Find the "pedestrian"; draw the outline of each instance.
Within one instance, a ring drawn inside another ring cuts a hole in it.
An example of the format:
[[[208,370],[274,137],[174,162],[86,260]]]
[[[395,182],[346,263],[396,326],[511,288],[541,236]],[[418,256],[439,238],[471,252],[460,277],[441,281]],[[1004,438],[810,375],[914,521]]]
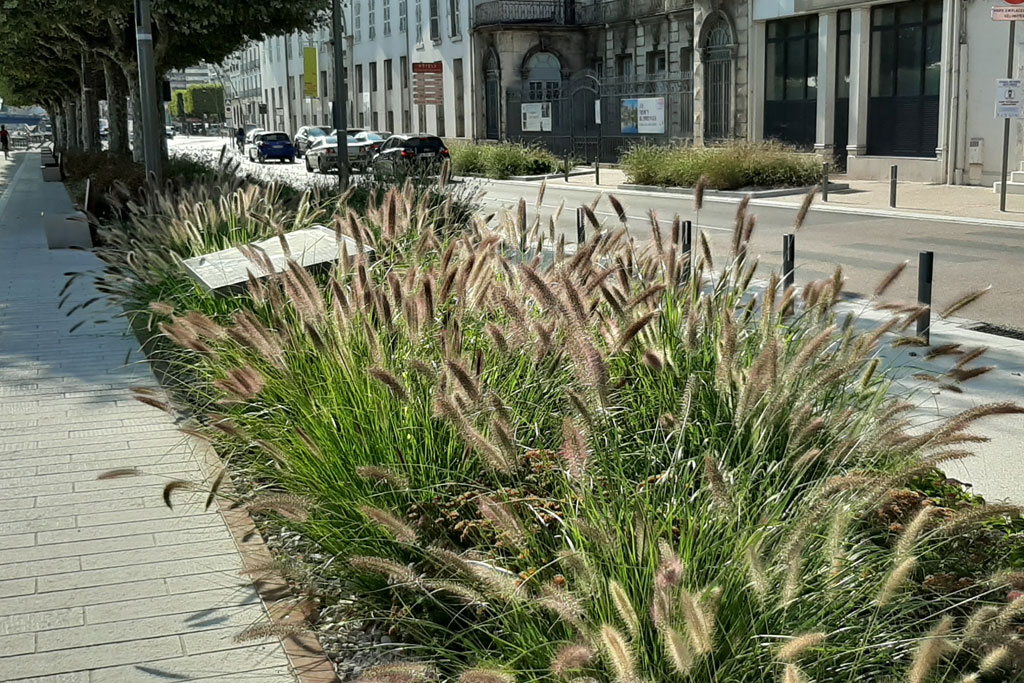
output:
[[[238,149],[241,154],[244,150],[245,132],[244,128],[239,127],[236,132],[235,136]]]
[[[10,141],[10,137],[5,125],[0,125],[0,146],[4,154],[5,159],[9,159]]]

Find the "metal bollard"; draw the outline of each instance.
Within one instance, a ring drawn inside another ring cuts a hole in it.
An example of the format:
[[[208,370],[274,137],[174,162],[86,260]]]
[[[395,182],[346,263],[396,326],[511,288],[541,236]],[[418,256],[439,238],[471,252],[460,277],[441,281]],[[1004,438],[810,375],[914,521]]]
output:
[[[564,166],[564,178],[567,183],[570,177],[569,168],[569,164],[570,156],[568,150],[565,155]]]
[[[577,208],[576,213],[576,218],[577,240],[578,246],[584,244],[586,239],[586,233],[585,216],[582,208]]]
[[[598,159],[595,163],[595,185],[600,185],[600,163]]]
[[[898,165],[892,165],[890,169],[890,208],[896,208],[897,200]]]
[[[682,243],[681,248],[684,255],[684,267],[682,279],[685,281],[689,281],[690,276],[692,269],[693,260],[692,223],[689,219],[682,222],[682,232],[681,237]]]
[[[822,166],[822,182],[821,197],[823,202],[828,202],[829,190],[829,164],[825,161]]]
[[[930,326],[932,294],[933,270],[934,255],[932,251],[921,251],[919,255],[918,282],[918,300],[919,304],[930,307],[917,318],[917,335],[930,344]]]
[[[787,290],[795,284],[795,233],[783,234],[783,291]]]

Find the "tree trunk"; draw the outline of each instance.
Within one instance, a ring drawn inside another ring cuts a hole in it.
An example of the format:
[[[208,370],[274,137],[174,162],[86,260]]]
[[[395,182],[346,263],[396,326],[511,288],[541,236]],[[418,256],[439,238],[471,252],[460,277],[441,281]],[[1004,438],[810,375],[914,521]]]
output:
[[[104,76],[106,84],[108,111],[108,149],[111,153],[121,156],[128,156],[131,152],[129,142],[127,100],[127,86],[123,73],[119,67],[109,59],[103,59]]]
[[[66,127],[66,141],[65,148],[69,151],[81,151],[80,119],[79,115],[80,97],[76,95],[64,98],[64,104]]]
[[[81,61],[82,66],[80,80],[82,87],[82,140],[84,149],[91,153],[101,153],[102,147],[99,132],[99,94],[97,90],[98,85],[95,72],[83,54]]]
[[[144,154],[142,138],[142,118],[141,95],[138,71],[134,63],[121,63],[121,67],[128,87],[131,127],[132,159],[138,163],[144,162]]]

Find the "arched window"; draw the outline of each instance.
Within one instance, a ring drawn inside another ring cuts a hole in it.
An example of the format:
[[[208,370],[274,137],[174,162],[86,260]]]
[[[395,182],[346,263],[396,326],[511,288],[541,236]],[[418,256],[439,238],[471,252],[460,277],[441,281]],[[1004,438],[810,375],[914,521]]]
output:
[[[559,98],[561,81],[561,65],[559,59],[553,53],[541,51],[535,53],[528,58],[524,66],[528,88],[528,96],[530,101],[554,100]]]
[[[735,46],[732,29],[727,19],[720,12],[710,16],[704,28],[705,98],[705,136],[710,139],[723,139],[732,136],[733,73],[734,69],[734,54]]]
[[[485,97],[486,131],[487,139],[500,139],[500,64],[497,54],[491,50],[485,66]]]

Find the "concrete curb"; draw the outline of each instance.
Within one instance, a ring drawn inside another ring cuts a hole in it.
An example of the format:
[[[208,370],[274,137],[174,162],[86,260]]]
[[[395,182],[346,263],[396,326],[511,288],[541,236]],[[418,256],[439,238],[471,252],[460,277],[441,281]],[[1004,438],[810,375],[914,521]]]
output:
[[[739,200],[749,196],[753,199],[761,199],[774,197],[798,195],[805,195],[817,186],[805,186],[793,188],[780,188],[748,191],[740,190],[731,191],[725,190],[706,190],[705,197],[710,198],[733,198]],[[621,190],[630,190],[656,194],[663,194],[680,195],[688,197],[693,197],[693,189],[681,187],[668,187],[628,184],[621,184],[616,187]],[[847,191],[851,188],[848,183],[830,183],[828,187],[830,192],[840,192]]]

